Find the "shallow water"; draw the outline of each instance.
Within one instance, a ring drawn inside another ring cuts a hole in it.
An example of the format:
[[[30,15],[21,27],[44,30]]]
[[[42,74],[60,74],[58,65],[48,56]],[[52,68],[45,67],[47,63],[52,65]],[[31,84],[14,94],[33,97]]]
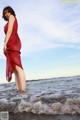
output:
[[[80,114],[80,76],[77,76],[73,77],[67,77],[55,78],[39,80],[30,81],[26,81],[27,90],[25,95],[24,95],[20,93],[16,93],[15,90],[15,83],[4,84],[0,85],[0,94],[1,92],[0,99],[0,103],[3,104],[1,105],[6,104],[6,106],[8,106],[8,109],[9,111],[13,111],[14,113],[18,112],[22,112],[26,111],[27,112],[31,112],[37,114],[73,114]],[[12,110],[10,107],[9,109],[9,106],[13,105]],[[4,107],[0,107],[0,110],[3,110]]]

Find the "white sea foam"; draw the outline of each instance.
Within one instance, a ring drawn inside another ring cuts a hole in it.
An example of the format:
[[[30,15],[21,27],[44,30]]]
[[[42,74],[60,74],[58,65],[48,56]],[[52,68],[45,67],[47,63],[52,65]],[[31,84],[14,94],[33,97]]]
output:
[[[1,89],[0,104],[3,105],[3,104],[7,105],[7,107],[12,105],[13,107],[13,112],[23,112],[23,111],[36,113],[37,114],[43,114],[41,113],[48,114],[80,114],[80,77],[78,76],[74,77],[67,77],[59,78],[47,79],[38,81],[34,81],[26,82],[27,86],[27,91],[25,95],[18,93],[16,95],[15,90],[15,83],[9,84],[7,84],[6,90],[5,87],[5,83],[1,88],[1,85],[0,84]],[[10,111],[10,108],[9,109]]]
[[[1,100],[0,98],[0,103],[8,103],[8,100],[6,98],[2,98]]]

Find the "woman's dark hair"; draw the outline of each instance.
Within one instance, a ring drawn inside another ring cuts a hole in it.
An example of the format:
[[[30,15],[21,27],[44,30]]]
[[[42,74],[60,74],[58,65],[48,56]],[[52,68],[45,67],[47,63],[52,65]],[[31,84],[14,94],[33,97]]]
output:
[[[14,10],[9,6],[8,6],[3,9],[3,13],[2,18],[3,16],[4,20],[8,21],[8,20],[5,16],[5,12],[7,11],[13,15],[14,16],[16,16]]]

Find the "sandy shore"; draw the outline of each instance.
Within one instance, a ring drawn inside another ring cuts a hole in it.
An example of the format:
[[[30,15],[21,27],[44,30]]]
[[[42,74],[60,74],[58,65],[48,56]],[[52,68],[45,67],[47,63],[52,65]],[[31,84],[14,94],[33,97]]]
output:
[[[47,115],[43,114],[39,115],[36,114],[23,112],[24,113],[19,113],[15,114],[11,113],[9,115],[9,120],[80,120],[80,115]]]

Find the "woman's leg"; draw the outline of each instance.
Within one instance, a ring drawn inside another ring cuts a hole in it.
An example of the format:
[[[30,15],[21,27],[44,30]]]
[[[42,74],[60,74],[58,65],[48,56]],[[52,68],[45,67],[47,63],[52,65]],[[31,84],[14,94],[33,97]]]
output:
[[[26,78],[24,72],[22,68],[16,65],[15,69],[16,68],[17,75],[18,87],[16,88],[18,88],[22,91],[25,91],[26,87]],[[19,88],[19,87],[20,87],[21,88]]]
[[[19,91],[21,87],[20,86],[18,75],[17,71],[15,70],[14,72],[15,76],[16,88],[17,91]]]

